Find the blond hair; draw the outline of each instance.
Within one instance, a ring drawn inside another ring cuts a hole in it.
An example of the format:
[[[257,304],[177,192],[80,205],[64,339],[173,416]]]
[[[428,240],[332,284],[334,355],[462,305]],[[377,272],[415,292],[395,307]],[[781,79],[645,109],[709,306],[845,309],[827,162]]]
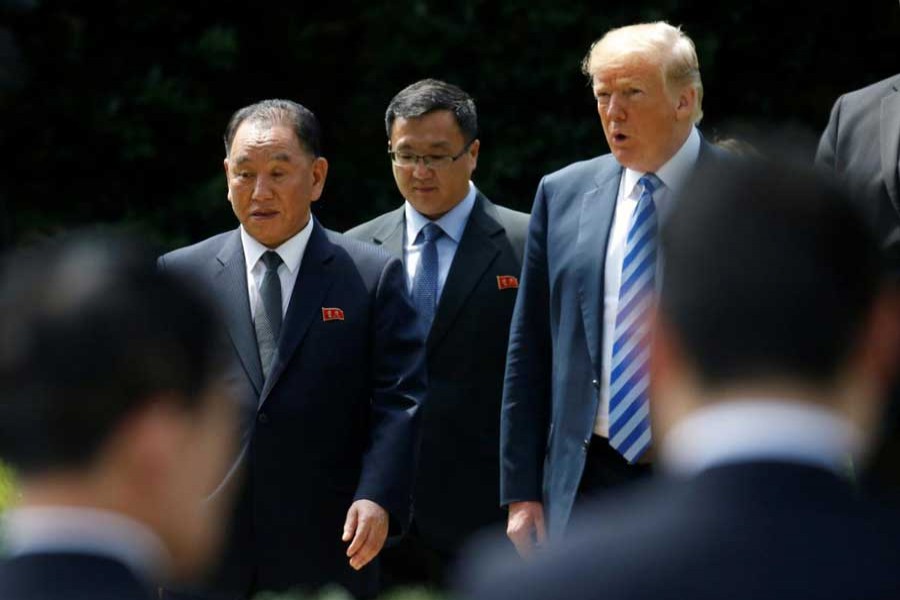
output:
[[[582,72],[591,79],[602,64],[612,59],[630,55],[639,55],[659,63],[662,70],[665,84],[668,91],[690,85],[696,92],[696,100],[692,116],[693,123],[699,123],[703,115],[702,107],[703,89],[699,68],[699,63],[694,42],[678,28],[662,21],[651,23],[637,24],[610,30],[601,38],[594,42],[582,62]]]

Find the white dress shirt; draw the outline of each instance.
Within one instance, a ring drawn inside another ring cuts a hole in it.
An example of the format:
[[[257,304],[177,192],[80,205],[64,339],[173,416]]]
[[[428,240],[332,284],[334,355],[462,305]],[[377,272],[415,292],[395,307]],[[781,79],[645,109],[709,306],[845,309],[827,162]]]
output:
[[[290,301],[300,265],[314,226],[314,221],[312,217],[302,230],[274,249],[283,261],[278,270],[282,293],[282,317],[286,314]],[[241,226],[240,231],[247,272],[248,291],[252,318],[254,322],[261,303],[260,289],[266,270],[265,264],[261,259],[264,253],[269,249],[254,238]]]
[[[638,181],[645,173],[625,169],[621,178],[607,248],[604,272],[604,297],[602,351],[602,367],[599,405],[594,425],[594,434],[608,438],[609,426],[610,374],[620,287],[621,271],[629,227],[641,193]],[[659,224],[666,217],[672,197],[683,187],[692,170],[700,153],[700,134],[694,127],[687,139],[675,155],[655,173],[663,184],[653,194]],[[659,273],[659,261],[656,269]]]
[[[770,460],[808,465],[828,469],[845,476],[862,447],[862,436],[858,428],[835,412],[810,402],[776,398],[741,398],[710,404],[694,412],[673,426],[660,445],[660,458],[665,471],[677,476],[691,476],[711,467],[737,463]]]
[[[439,219],[432,221],[414,209],[408,201],[404,204],[405,218],[404,263],[406,267],[408,290],[412,294],[413,281],[420,257],[424,239],[416,241],[419,233],[428,223],[433,222],[442,228],[444,234],[436,242],[438,257],[438,278],[436,302],[439,300],[458,246],[474,206],[477,193],[477,189],[470,180],[468,193],[461,202]]]
[[[147,581],[162,581],[169,571],[171,558],[161,539],[149,527],[118,513],[91,508],[56,506],[12,508],[2,516],[2,544],[10,557],[39,553],[78,553],[110,558],[125,564],[136,576]]]

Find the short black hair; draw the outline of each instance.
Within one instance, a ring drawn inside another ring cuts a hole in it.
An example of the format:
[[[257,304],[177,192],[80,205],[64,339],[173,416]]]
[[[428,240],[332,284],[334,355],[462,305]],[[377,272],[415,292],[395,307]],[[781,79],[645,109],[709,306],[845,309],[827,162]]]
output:
[[[698,171],[679,198],[661,232],[664,269],[660,302],[661,317],[670,325],[704,384],[712,387],[762,378],[781,377],[816,385],[829,384],[843,365],[876,298],[883,274],[878,248],[870,231],[841,187],[804,167],[776,164],[760,159],[734,157]]]
[[[226,156],[228,156],[236,133],[241,124],[247,121],[264,123],[272,125],[279,124],[289,125],[293,130],[300,145],[315,157],[321,156],[321,128],[318,120],[314,113],[305,107],[291,100],[277,99],[267,99],[237,110],[229,120],[224,136]]]
[[[0,288],[0,458],[25,475],[89,465],[123,419],[153,398],[168,393],[187,408],[200,407],[203,394],[221,373],[218,317],[205,294],[173,275],[158,271],[153,255],[143,248],[120,237],[94,232],[68,235],[20,250],[5,260]]]
[[[459,87],[436,79],[426,79],[417,82],[401,90],[389,103],[385,116],[386,135],[391,138],[392,126],[397,118],[416,118],[438,110],[446,110],[452,113],[467,143],[472,142],[478,135],[477,111],[474,100]]]

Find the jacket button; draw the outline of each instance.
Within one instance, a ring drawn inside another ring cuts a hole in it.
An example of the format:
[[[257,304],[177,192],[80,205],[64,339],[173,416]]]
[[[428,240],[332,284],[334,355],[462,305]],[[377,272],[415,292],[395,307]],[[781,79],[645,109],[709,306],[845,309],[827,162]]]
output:
[[[600,387],[600,383],[599,380],[595,379],[593,380],[592,381],[592,385],[597,389],[601,388]]]
[[[269,420],[268,415],[265,413],[259,413],[258,418],[258,422],[261,424],[267,424]]]
[[[590,438],[588,438],[583,441],[583,448],[584,452],[587,452],[589,448],[590,444]]]

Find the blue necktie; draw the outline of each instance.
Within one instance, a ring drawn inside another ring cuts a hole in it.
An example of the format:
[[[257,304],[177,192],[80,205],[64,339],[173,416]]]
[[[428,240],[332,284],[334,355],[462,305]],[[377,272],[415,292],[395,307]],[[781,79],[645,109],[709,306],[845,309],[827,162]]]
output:
[[[438,264],[437,241],[444,233],[440,226],[430,222],[421,231],[417,239],[425,239],[421,246],[419,260],[413,280],[413,299],[420,316],[429,327],[434,317],[437,301],[438,279]]]
[[[648,315],[655,288],[657,215],[652,193],[663,184],[653,173],[647,173],[637,182],[642,191],[630,223],[623,260],[610,375],[609,430],[610,445],[630,463],[635,462],[648,447],[651,439],[648,393]]]

